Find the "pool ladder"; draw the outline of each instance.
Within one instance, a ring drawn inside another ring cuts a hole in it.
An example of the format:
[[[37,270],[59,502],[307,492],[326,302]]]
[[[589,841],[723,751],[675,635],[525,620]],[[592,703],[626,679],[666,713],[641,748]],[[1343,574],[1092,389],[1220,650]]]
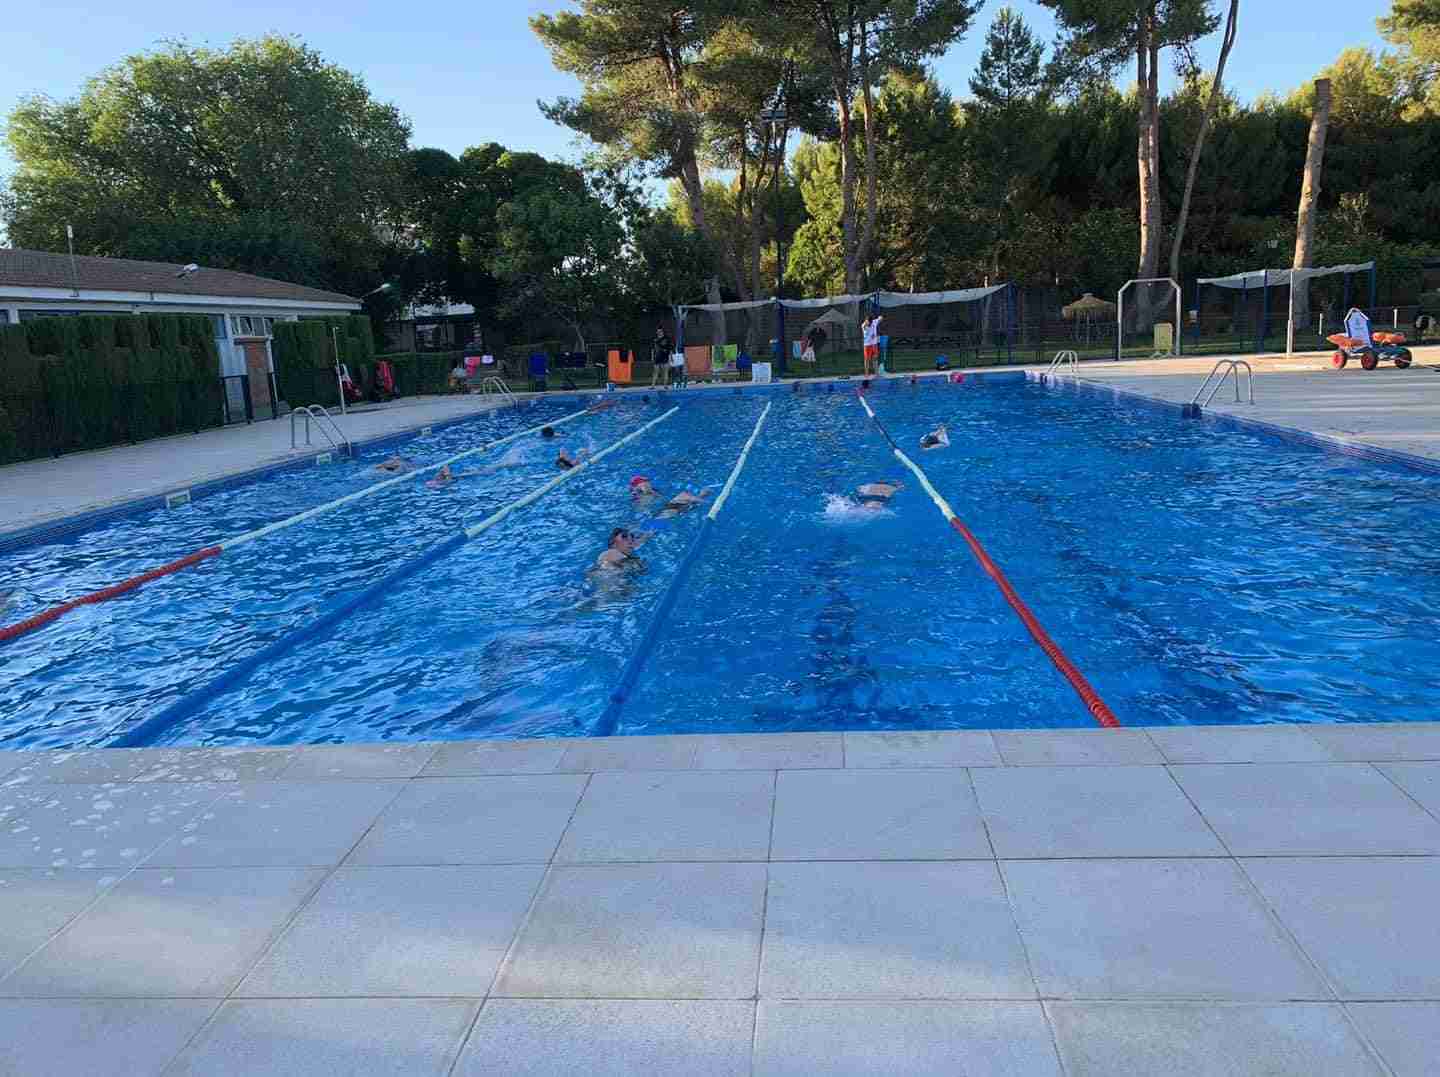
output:
[[[1068,376],[1074,379],[1078,379],[1078,353],[1073,350],[1062,350],[1057,353],[1047,369],[1045,377],[1051,379],[1056,379],[1062,376]]]
[[[354,457],[353,447],[328,409],[320,405],[309,405],[291,410],[291,437],[292,449],[297,448],[296,417],[303,414],[305,418],[305,446],[311,445],[311,423],[313,419],[316,426],[336,451]]]
[[[1208,406],[1227,379],[1233,375],[1235,387],[1235,403],[1241,403],[1241,388],[1240,371],[1242,367],[1246,373],[1246,386],[1248,393],[1248,404],[1255,404],[1253,388],[1253,370],[1246,360],[1225,359],[1217,362],[1190,402],[1190,408],[1196,410]]]
[[[481,395],[497,394],[510,403],[518,403],[516,396],[503,379],[493,375],[485,378],[481,385]]]

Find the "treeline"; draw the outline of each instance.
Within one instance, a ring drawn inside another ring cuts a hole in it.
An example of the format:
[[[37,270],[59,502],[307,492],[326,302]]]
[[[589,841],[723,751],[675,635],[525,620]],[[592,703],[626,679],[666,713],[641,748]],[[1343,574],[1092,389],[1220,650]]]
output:
[[[72,100],[26,99],[10,115],[6,138],[19,167],[0,197],[0,214],[12,245],[64,250],[66,223],[74,223],[79,252],[225,266],[364,296],[376,328],[409,303],[464,302],[511,340],[632,332],[639,320],[678,303],[769,297],[784,259],[786,295],[940,288],[1009,280],[1071,299],[1085,291],[1109,295],[1127,278],[1177,273],[1187,279],[1291,262],[1311,103],[1309,88],[1241,103],[1195,64],[1174,94],[1158,94],[1158,66],[1186,62],[1240,5],[1236,0],[1147,0],[1127,6],[1092,0],[1048,0],[1062,33],[1047,45],[1008,9],[997,13],[966,87],[940,86],[925,66],[975,27],[975,0],[693,0],[576,0],[568,11],[531,20],[557,67],[578,77],[579,95],[543,104],[545,114],[590,139],[596,150],[581,167],[486,143],[457,154],[409,146],[409,122],[355,76],[292,39],[268,37],[213,50],[177,44],[120,61]],[[1335,92],[1313,264],[1378,260],[1383,300],[1409,304],[1420,286],[1420,263],[1440,241],[1440,17],[1432,0],[1397,0],[1381,24],[1392,50],[1349,50],[1326,70]],[[1205,116],[1212,114],[1178,250],[1172,251],[1190,165]]]

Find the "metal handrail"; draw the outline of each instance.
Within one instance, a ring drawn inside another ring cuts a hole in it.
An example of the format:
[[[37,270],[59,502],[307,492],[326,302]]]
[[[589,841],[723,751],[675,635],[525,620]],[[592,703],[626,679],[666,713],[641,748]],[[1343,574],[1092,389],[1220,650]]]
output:
[[[1254,405],[1253,370],[1246,360],[1225,359],[1217,362],[1191,401],[1191,406],[1207,407],[1228,378],[1233,374],[1235,385],[1235,401],[1238,405],[1241,401],[1240,368],[1245,370],[1249,404]],[[1219,379],[1212,382],[1218,372]]]
[[[482,395],[489,395],[493,392],[500,395],[513,403],[517,401],[516,396],[504,380],[497,376],[493,375],[484,379],[481,386]]]
[[[305,443],[308,447],[311,443],[310,425],[313,418],[316,426],[336,450],[353,456],[353,448],[350,442],[327,409],[320,405],[309,405],[293,409],[291,413],[291,433],[292,449],[297,448],[295,420],[297,415],[305,415]]]
[[[1078,353],[1073,350],[1063,350],[1058,352],[1046,371],[1047,376],[1058,377],[1068,367],[1070,377],[1078,379]]]

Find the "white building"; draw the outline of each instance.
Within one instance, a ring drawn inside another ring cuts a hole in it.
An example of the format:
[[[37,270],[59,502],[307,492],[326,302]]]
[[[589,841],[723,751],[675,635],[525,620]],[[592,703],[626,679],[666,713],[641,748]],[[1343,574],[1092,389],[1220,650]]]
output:
[[[268,383],[274,369],[270,343],[274,321],[318,316],[360,313],[361,303],[354,297],[234,271],[173,264],[0,248],[0,324],[13,324],[40,317],[92,314],[154,313],[192,313],[209,315],[214,326],[221,367],[217,374],[228,377],[246,374]]]

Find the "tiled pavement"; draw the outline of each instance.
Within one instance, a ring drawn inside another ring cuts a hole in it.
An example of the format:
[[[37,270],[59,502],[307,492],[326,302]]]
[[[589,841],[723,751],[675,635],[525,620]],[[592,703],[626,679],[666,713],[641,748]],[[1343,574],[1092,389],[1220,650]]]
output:
[[[817,734],[345,747],[0,753],[0,1074],[1049,1074],[1436,1074],[1440,1043],[1440,724],[1097,731]]]

